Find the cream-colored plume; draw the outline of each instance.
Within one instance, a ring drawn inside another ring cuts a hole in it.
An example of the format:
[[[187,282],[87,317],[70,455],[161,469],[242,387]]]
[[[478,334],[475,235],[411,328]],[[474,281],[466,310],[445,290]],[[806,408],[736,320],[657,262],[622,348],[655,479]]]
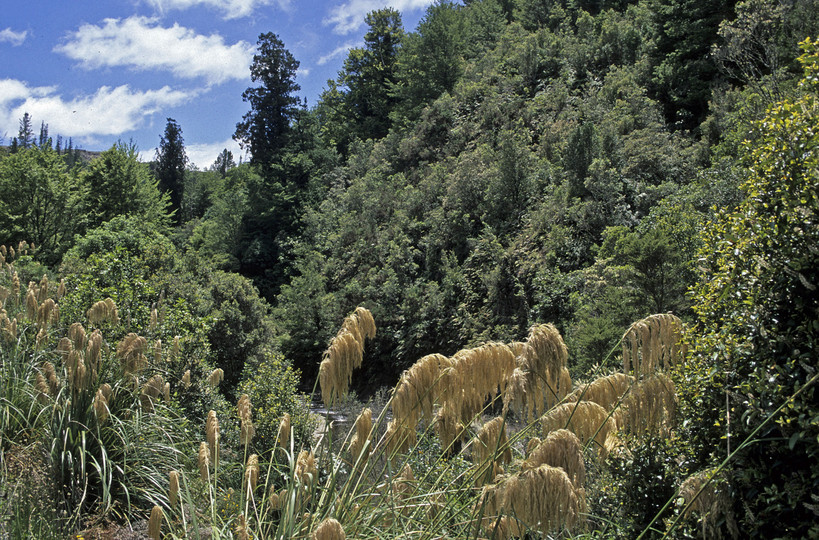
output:
[[[536,468],[523,471],[496,484],[485,487],[479,504],[484,505],[484,527],[490,530],[490,534],[497,538],[523,537],[530,530],[537,536],[544,536],[549,533],[564,528],[572,530],[584,523],[583,514],[586,509],[585,490],[576,488],[563,469],[543,464]]]
[[[361,365],[363,358],[363,353],[365,338],[371,339],[375,336],[376,328],[374,320],[370,311],[362,307],[358,307],[353,313],[344,319],[341,329],[331,342],[324,354],[319,370],[319,379],[323,401],[327,407],[331,406],[333,400],[346,394],[350,384],[353,370]]]
[[[686,354],[686,347],[682,340],[682,323],[679,318],[671,314],[655,314],[633,323],[622,338],[623,364],[623,373],[633,373],[636,377],[647,376],[661,369],[666,370],[680,365]]]
[[[531,451],[521,467],[523,471],[534,469],[544,464],[563,469],[571,480],[576,488],[582,488],[585,481],[585,466],[583,458],[583,447],[578,437],[570,431],[563,429],[548,433],[547,437],[538,443]]]
[[[366,461],[370,451],[369,445],[366,445],[369,439],[370,433],[372,429],[372,412],[370,408],[364,408],[355,421],[355,428],[356,432],[351,441],[350,446],[351,461],[355,464],[360,458],[362,462]]]

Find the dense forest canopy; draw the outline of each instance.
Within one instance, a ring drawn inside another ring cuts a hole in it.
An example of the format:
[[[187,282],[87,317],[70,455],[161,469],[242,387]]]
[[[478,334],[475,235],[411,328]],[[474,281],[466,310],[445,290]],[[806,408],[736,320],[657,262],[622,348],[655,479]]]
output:
[[[799,538],[818,535],[819,438],[815,388],[819,326],[819,116],[819,8],[814,0],[604,0],[438,0],[411,31],[391,7],[369,13],[362,47],[353,48],[316,105],[308,109],[297,95],[297,60],[274,33],[261,34],[235,135],[251,159],[238,163],[226,148],[206,171],[187,166],[182,126],[169,117],[153,163],[140,163],[135,146],[123,142],[92,156],[49,136],[46,119],[21,118],[18,136],[0,150],[0,276],[2,480],[0,534],[50,537],[145,517],[168,534],[198,536],[205,522],[218,536],[305,537],[337,525],[359,538],[397,535],[403,518],[423,537],[476,535],[491,525],[498,536],[556,535]],[[313,437],[317,422],[301,393],[321,388],[328,406],[369,408],[360,413],[352,446]],[[382,504],[369,498],[350,472],[385,450],[405,455],[405,469],[382,457],[387,473],[361,473],[392,485]],[[574,513],[523,510],[513,491],[535,478]],[[569,402],[575,412],[608,408],[591,436],[567,418],[571,436],[545,428]],[[549,442],[578,457],[575,465],[533,462]],[[470,362],[491,365],[460,381],[472,390],[436,389]],[[182,504],[165,490],[168,474],[195,484]],[[410,504],[384,515],[396,500],[428,500],[434,492],[441,508]],[[30,485],[16,487],[14,473],[27,464],[39,471]],[[612,402],[590,397],[604,381],[619,392]],[[644,371],[630,363],[656,356],[663,366]],[[557,352],[544,361],[538,343]],[[664,337],[649,346],[649,327]],[[542,416],[527,425],[526,407]]]

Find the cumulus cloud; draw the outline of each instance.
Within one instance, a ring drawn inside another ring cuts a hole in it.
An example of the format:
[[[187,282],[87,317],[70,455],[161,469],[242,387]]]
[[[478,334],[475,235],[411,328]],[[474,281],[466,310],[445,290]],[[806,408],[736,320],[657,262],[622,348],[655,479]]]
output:
[[[7,42],[14,46],[20,46],[25,40],[29,32],[27,31],[14,32],[10,27],[0,31],[0,43]]]
[[[117,136],[135,129],[141,125],[152,115],[167,107],[177,106],[193,98],[196,93],[174,90],[167,86],[156,90],[136,91],[125,85],[114,88],[103,86],[93,94],[66,99],[57,94],[57,87],[30,87],[24,82],[11,79],[0,80],[0,122],[6,126],[16,127],[24,113],[28,112],[36,122],[44,121],[49,125],[51,132],[73,137]]]
[[[146,0],[146,2],[161,12],[173,9],[178,10],[188,9],[197,6],[204,6],[221,10],[225,19],[234,19],[249,16],[259,7],[274,5],[283,10],[288,10],[291,4],[291,0]]]
[[[330,13],[322,22],[326,25],[331,25],[335,33],[342,35],[350,34],[358,30],[364,23],[365,16],[371,11],[387,7],[391,7],[401,12],[408,10],[421,9],[433,3],[434,0],[349,0],[344,3],[331,8]]]
[[[245,156],[243,152],[236,141],[231,138],[224,141],[211,143],[202,143],[186,144],[185,151],[190,163],[201,170],[206,170],[213,164],[220,153],[225,149],[229,150],[233,155],[234,159],[238,164],[240,156]],[[157,149],[153,149],[148,159],[153,160]]]
[[[105,19],[101,26],[86,24],[67,36],[67,40],[55,49],[89,69],[108,67],[127,67],[138,70],[165,70],[181,78],[203,78],[210,84],[222,83],[228,80],[247,78],[255,46],[242,40],[232,45],[227,45],[222,36],[215,34],[208,36],[197,34],[192,30],[175,24],[171,27],[165,28],[158,25],[156,19],[135,16],[125,19]]]
[[[317,65],[323,65],[337,58],[342,57],[347,54],[350,49],[357,45],[354,43],[348,43],[338,47],[326,55],[320,57],[317,61]]]

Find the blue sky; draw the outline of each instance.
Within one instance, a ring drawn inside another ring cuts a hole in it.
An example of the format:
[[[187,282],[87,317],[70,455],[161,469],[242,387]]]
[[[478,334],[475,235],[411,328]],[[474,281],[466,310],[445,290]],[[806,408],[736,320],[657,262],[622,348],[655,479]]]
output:
[[[390,5],[402,13],[405,30],[413,31],[431,0],[171,0],[31,0],[5,3],[0,14],[0,135],[6,145],[17,133],[23,112],[31,114],[38,134],[41,121],[48,123],[50,136],[72,137],[75,145],[91,150],[105,150],[118,140],[133,140],[147,159],[152,158],[169,116],[180,124],[190,160],[200,168],[207,168],[225,146],[238,157],[241,151],[231,138],[236,124],[249,109],[240,96],[250,84],[249,67],[258,37],[263,32],[275,32],[300,63],[297,79],[310,106],[315,104],[328,79],[336,76],[350,47],[361,46],[366,28],[364,17],[369,11]]]

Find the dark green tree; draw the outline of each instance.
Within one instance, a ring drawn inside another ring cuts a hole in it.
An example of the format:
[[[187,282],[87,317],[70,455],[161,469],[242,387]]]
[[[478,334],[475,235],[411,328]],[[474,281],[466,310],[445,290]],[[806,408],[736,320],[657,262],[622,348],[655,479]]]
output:
[[[159,189],[169,194],[171,205],[171,210],[176,212],[176,220],[181,220],[181,208],[185,178],[185,173],[188,161],[185,150],[181,127],[173,118],[168,118],[164,134],[160,138],[160,142],[156,152],[156,162],[154,174],[158,181]]]
[[[424,105],[435,99],[445,92],[452,92],[456,82],[462,74],[464,66],[463,53],[466,46],[465,18],[460,15],[461,7],[448,0],[432,4],[419,24],[416,33],[410,34],[406,37],[399,56],[399,82],[395,91],[402,101],[400,114],[405,117],[414,120]]]
[[[720,23],[733,18],[735,0],[652,0],[651,4],[657,28],[654,75],[655,92],[663,105],[667,122],[678,128],[691,129],[698,127],[707,115],[709,98],[718,78],[718,68],[711,49],[721,42],[718,32]]]
[[[25,112],[19,123],[19,128],[17,140],[18,146],[20,148],[26,149],[32,147],[35,142],[31,117],[29,113]]]
[[[219,155],[212,166],[212,169],[218,172],[222,178],[226,177],[229,170],[236,167],[232,152],[225,148]]]
[[[233,137],[243,149],[247,149],[251,156],[251,163],[258,164],[266,171],[278,159],[280,150],[287,144],[292,124],[299,110],[300,98],[293,94],[301,89],[294,79],[299,63],[285,47],[282,41],[273,33],[260,34],[257,52],[250,67],[251,81],[260,85],[245,90],[242,95],[244,101],[250,103],[251,110],[243,116],[242,121],[238,123]]]
[[[361,139],[380,138],[387,134],[390,125],[389,114],[396,100],[392,95],[392,88],[396,81],[396,63],[400,44],[404,34],[400,13],[390,7],[370,12],[366,17],[366,22],[369,28],[364,37],[365,44],[364,48],[355,48],[350,51],[339,80],[347,88],[346,101],[356,133]]]

